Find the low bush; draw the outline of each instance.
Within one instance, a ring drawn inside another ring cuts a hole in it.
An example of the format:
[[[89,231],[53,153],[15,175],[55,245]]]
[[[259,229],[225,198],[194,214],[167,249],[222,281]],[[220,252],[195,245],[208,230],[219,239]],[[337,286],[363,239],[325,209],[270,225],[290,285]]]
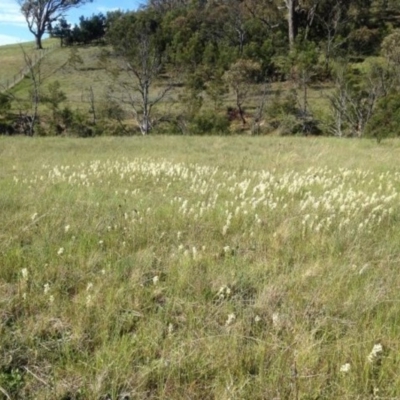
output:
[[[226,115],[218,114],[212,111],[204,111],[195,116],[193,120],[190,124],[190,132],[193,134],[205,135],[208,134],[229,134],[230,123]]]

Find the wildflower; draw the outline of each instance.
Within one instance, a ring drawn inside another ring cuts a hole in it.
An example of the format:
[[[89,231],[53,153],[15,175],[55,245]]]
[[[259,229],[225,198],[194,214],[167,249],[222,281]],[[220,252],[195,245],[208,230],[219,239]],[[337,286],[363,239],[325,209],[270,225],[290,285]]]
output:
[[[103,240],[99,240],[99,242],[98,242],[101,247],[104,243],[104,241]]]
[[[369,264],[367,263],[360,269],[359,274],[360,275],[364,274],[367,269],[369,268]]]
[[[59,249],[57,253],[58,255],[62,255],[64,252],[64,248],[62,247],[60,248]]]
[[[168,326],[168,334],[172,334],[174,330],[174,327],[172,323],[169,323]]]
[[[232,324],[236,319],[236,317],[234,313],[230,313],[232,314],[229,314],[227,320],[225,324],[225,326],[228,326]]]
[[[66,225],[64,228],[65,233],[67,233],[69,231],[70,227],[70,225]]]
[[[49,283],[46,283],[44,286],[44,294],[46,294],[50,291],[50,287]]]
[[[218,299],[223,300],[229,297],[231,293],[231,289],[228,286],[224,285],[222,286],[221,286],[217,294]]]
[[[155,275],[157,276],[154,276],[152,280],[154,285],[156,285],[159,281],[159,276]]]
[[[276,312],[272,314],[272,322],[274,327],[276,328],[280,327],[281,323],[281,318],[278,312]]]
[[[93,287],[93,283],[91,282],[90,282],[87,284],[86,291],[90,291]]]
[[[351,367],[350,363],[347,363],[343,364],[340,368],[340,372],[346,373],[350,371]]]
[[[25,282],[26,280],[27,282],[28,278],[29,273],[27,268],[23,268],[21,271],[22,278]]]
[[[261,320],[261,316],[260,318],[257,314],[254,319],[255,323],[259,323]]]
[[[383,350],[383,346],[380,344],[375,344],[372,350],[368,356],[368,360],[371,364],[372,363],[379,358],[382,354]]]
[[[49,297],[49,304],[53,304],[54,302],[54,297],[55,296],[51,295]]]
[[[226,245],[228,246],[224,246],[223,249],[224,253],[228,253],[230,250],[230,246]]]

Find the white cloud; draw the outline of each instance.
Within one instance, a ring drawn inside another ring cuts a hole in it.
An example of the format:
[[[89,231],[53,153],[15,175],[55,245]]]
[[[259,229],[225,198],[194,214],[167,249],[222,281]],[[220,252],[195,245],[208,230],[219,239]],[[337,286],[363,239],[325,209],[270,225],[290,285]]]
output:
[[[15,0],[2,0],[0,4],[0,23],[4,24],[13,25],[26,25],[25,19],[21,13],[19,6]]]
[[[0,46],[8,44],[12,44],[25,42],[26,40],[19,37],[7,35],[0,34]]]

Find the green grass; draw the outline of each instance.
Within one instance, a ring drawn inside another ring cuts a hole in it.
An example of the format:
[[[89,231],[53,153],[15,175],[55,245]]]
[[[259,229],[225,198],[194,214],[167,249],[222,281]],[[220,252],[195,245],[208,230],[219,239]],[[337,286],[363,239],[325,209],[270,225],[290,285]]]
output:
[[[84,63],[73,66],[68,63],[72,48],[56,48],[44,58],[40,66],[41,76],[41,90],[45,93],[48,85],[55,81],[59,82],[62,90],[66,95],[67,99],[61,107],[65,106],[85,112],[89,111],[89,87],[93,90],[95,103],[98,109],[104,104],[106,94],[111,87],[116,98],[126,98],[126,94],[120,86],[99,64],[99,56],[104,47],[84,46],[77,48],[79,55]],[[4,57],[6,61],[0,68],[0,79],[6,80],[24,65],[22,52],[18,45],[0,47],[0,57]],[[329,88],[322,85],[312,85],[308,90],[308,100],[310,109],[315,113],[315,117],[320,120],[325,120],[329,105],[326,96],[326,92]],[[180,99],[183,92],[182,87],[175,87],[164,100],[157,105],[155,112],[159,114],[177,114],[186,110],[188,105]],[[245,102],[246,115],[249,120],[259,105],[262,94],[261,85],[253,85]],[[295,84],[285,83],[272,83],[268,89],[269,93],[266,103],[267,109],[279,91],[283,97],[290,90],[295,88]],[[30,78],[26,77],[11,90],[18,99],[27,99],[31,86]],[[236,107],[236,100],[232,92],[223,97],[222,110],[228,107]],[[204,102],[202,111],[214,110],[214,106],[207,95],[203,93]],[[165,82],[157,82],[151,89],[151,94],[156,96]],[[127,120],[132,117],[132,109],[128,104],[123,105],[127,113]],[[50,113],[47,106],[41,104],[40,109],[41,114],[45,116]],[[232,130],[243,131],[242,124],[238,122]],[[52,38],[45,43],[49,46],[57,42]],[[302,94],[298,91],[298,107],[302,101]],[[15,110],[18,111],[18,104],[14,104]],[[250,122],[246,128],[250,129]],[[35,55],[35,50],[30,51]],[[184,79],[181,75],[178,79]],[[26,49],[30,48],[28,43]]]
[[[0,143],[0,328],[0,397],[31,399],[146,399],[382,399],[400,397],[398,307],[400,226],[398,199],[400,176],[398,172],[399,142],[390,140],[379,146],[372,141],[356,140],[230,137],[168,137],[75,139],[1,138]]]
[[[0,66],[0,84],[5,85],[9,80],[9,82],[13,81],[14,76],[20,72],[26,65],[24,59],[23,51],[25,51],[27,55],[34,59],[40,52],[35,50],[35,46],[34,42],[27,42],[25,43],[0,46],[0,57],[1,61]],[[43,43],[44,50],[57,44],[59,40],[53,39],[45,39]]]

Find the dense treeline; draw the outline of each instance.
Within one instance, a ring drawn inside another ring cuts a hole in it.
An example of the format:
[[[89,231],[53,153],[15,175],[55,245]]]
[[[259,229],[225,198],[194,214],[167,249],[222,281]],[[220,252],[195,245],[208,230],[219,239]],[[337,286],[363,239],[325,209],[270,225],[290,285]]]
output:
[[[67,46],[83,44],[103,44],[106,31],[106,27],[107,17],[101,13],[88,17],[80,16],[79,26],[76,24],[73,26],[67,22],[65,18],[60,18],[54,27],[50,25],[49,33],[51,37],[59,38],[61,46]]]
[[[133,129],[123,124],[127,109],[132,110],[138,127],[144,135],[154,130],[182,133],[217,133],[243,131],[255,134],[276,131],[282,134],[332,134],[338,136],[357,136],[372,135],[380,139],[397,133],[397,119],[395,105],[400,103],[398,93],[400,73],[400,0],[378,0],[149,0],[146,6],[136,11],[125,12],[119,11],[96,15],[89,18],[81,17],[79,25],[72,27],[62,18],[51,30],[52,35],[61,39],[62,45],[105,44],[100,62],[114,78],[118,75],[118,84],[125,96],[109,98],[109,108],[102,114],[114,117],[124,129]],[[318,84],[330,88],[324,92],[326,106],[323,111],[316,111],[310,101],[309,91]],[[175,112],[167,112],[159,106],[174,90],[181,106],[175,108]],[[110,64],[110,60],[118,60],[118,70]],[[283,90],[276,89],[279,81]]]

